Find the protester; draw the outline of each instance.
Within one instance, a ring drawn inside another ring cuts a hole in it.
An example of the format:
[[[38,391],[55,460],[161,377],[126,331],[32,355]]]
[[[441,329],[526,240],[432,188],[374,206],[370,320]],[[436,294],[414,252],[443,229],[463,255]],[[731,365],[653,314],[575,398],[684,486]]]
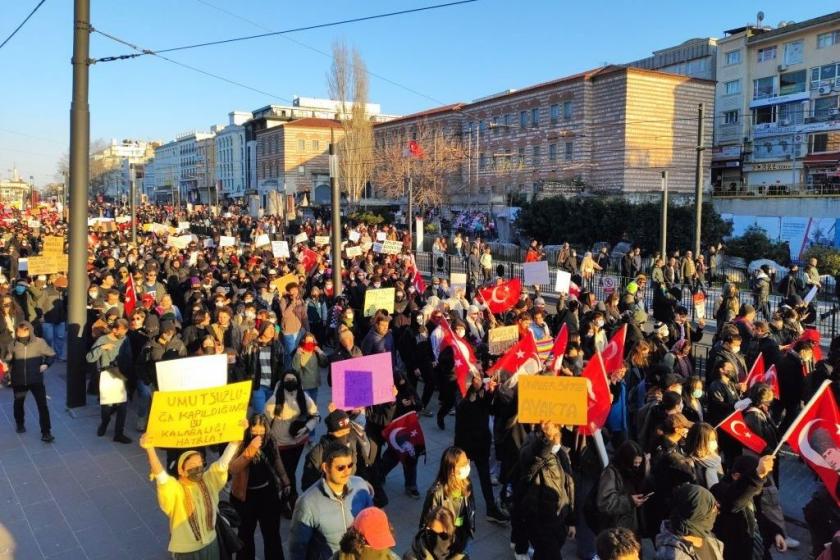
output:
[[[333,560],[399,560],[399,558],[392,550],[396,543],[393,534],[393,530],[384,511],[375,507],[370,507],[362,510],[356,516],[351,526],[340,541],[340,550],[333,556]]]
[[[684,484],[675,490],[671,512],[669,518],[663,522],[662,529],[656,537],[656,560],[691,560],[699,558],[713,560],[723,560],[723,543],[715,537],[712,531],[718,514],[718,505],[712,493],[700,486],[693,484]]]
[[[14,394],[13,405],[13,413],[16,424],[16,430],[19,434],[25,432],[24,404],[27,393],[31,392],[38,408],[39,422],[42,442],[51,443],[55,439],[51,432],[51,424],[44,379],[44,374],[48,369],[55,357],[55,353],[44,340],[35,336],[33,326],[28,321],[22,321],[15,326],[15,339],[8,347],[4,359],[9,364],[11,385]]]
[[[455,530],[452,536],[453,541],[449,549],[449,553],[465,553],[469,541],[473,538],[475,531],[475,506],[471,483],[469,479],[470,469],[470,462],[465,452],[457,447],[449,447],[443,452],[437,476],[433,484],[428,491],[421,512],[421,528],[425,524],[431,512],[437,508],[442,506],[449,510],[453,517]]]

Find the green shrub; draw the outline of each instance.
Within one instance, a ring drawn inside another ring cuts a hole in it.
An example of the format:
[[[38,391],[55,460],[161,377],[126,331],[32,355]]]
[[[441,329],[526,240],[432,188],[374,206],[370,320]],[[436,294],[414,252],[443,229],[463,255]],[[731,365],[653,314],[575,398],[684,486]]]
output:
[[[757,225],[748,227],[742,236],[734,237],[726,242],[726,254],[743,258],[747,263],[759,259],[771,259],[784,266],[788,266],[790,262],[790,250],[787,242],[776,242],[768,238],[765,230]]]
[[[390,223],[392,220],[387,216],[370,211],[358,210],[349,215],[350,220],[357,223],[363,223],[367,225],[379,225],[383,223]]]
[[[803,256],[805,262],[812,257],[817,259],[818,263],[817,268],[821,274],[829,274],[833,276],[840,275],[840,250],[834,247],[819,245],[813,245],[805,251]]]

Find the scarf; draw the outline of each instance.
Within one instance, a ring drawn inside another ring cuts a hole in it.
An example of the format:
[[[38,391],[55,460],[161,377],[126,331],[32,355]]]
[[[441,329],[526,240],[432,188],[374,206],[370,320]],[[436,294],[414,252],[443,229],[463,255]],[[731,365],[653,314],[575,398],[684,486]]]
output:
[[[673,506],[670,517],[670,527],[673,534],[679,537],[688,536],[707,538],[712,537],[712,530],[716,517],[716,501],[710,491],[698,485],[686,483],[678,487],[674,492],[672,502]]]

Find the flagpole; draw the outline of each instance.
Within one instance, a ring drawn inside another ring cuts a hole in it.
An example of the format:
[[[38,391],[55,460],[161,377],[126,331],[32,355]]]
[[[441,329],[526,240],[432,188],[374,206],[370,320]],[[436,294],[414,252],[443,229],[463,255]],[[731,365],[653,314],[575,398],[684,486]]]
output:
[[[798,426],[804,416],[809,412],[811,408],[822,394],[830,385],[833,381],[826,379],[821,385],[815,393],[788,428],[781,439],[779,443],[771,455],[775,456],[783,445]]]

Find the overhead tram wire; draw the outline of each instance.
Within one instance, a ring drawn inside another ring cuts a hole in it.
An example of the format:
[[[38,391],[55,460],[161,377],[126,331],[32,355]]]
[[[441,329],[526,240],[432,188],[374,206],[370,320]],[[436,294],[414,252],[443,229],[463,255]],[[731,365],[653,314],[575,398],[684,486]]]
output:
[[[119,55],[94,59],[93,62],[108,62],[135,58],[148,55],[155,55],[159,56],[163,53],[174,52],[244,41],[290,33],[313,30],[341,25],[421,12],[476,2],[480,0],[459,0],[453,2],[372,15],[300,27],[284,30],[207,42],[155,50],[145,49],[137,49],[141,52],[124,55]]]
[[[2,49],[18,32],[29,20],[38,10],[42,6],[46,0],[41,0],[33,9],[24,19],[0,45],[0,49]]]

